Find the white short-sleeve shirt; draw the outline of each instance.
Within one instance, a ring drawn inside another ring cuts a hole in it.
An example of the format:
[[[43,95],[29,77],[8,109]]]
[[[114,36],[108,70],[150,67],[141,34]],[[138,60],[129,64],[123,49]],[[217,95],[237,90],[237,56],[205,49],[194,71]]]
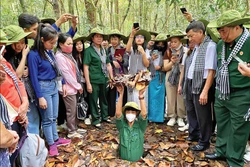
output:
[[[212,69],[212,70],[216,70],[217,68],[217,56],[216,47],[216,43],[212,41],[210,41],[207,47],[205,58],[205,63],[203,79],[206,79],[208,75],[208,71]],[[193,53],[191,54],[194,54],[192,62],[189,68],[188,75],[188,79],[193,79],[193,75],[194,71],[196,58],[199,51],[199,46],[196,46]]]

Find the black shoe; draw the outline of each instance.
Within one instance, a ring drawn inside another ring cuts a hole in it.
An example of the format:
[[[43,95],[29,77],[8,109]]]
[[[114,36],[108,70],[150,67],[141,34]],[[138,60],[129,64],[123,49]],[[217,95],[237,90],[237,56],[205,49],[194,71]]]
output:
[[[203,151],[209,148],[209,144],[208,146],[202,146],[198,144],[196,145],[192,147],[191,146],[191,150],[196,151]]]
[[[200,141],[199,140],[199,138],[193,138],[189,136],[190,137],[186,138],[187,141],[196,142]]]
[[[219,156],[215,153],[205,153],[205,158],[213,160],[226,160],[226,158],[224,157]]]

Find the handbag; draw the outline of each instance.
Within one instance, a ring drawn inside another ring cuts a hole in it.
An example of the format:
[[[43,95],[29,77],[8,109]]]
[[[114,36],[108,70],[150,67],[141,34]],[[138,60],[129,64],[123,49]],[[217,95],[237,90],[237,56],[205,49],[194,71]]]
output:
[[[88,105],[87,103],[84,99],[84,98],[83,94],[81,94],[78,99],[77,106],[77,117],[79,120],[83,120],[85,119],[87,115]]]

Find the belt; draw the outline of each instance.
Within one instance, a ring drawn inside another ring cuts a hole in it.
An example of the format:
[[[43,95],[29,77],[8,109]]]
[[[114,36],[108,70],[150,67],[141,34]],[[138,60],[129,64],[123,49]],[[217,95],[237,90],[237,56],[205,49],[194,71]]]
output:
[[[250,87],[246,87],[242,88],[230,88],[230,91],[231,93],[244,90],[249,89],[250,89]]]

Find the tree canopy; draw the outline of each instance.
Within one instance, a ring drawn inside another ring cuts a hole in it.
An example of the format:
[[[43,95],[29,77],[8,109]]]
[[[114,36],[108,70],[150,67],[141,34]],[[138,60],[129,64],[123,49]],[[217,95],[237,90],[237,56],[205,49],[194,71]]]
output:
[[[181,7],[185,7],[187,11],[191,13],[195,19],[203,18],[211,21],[217,17],[223,11],[231,9],[235,9],[239,11],[244,15],[249,11],[250,5],[249,0],[174,0],[1,0],[0,4],[1,6],[1,21],[0,28],[10,24],[18,24],[17,19],[19,14],[26,12],[35,15],[40,18],[48,17],[56,19],[62,14],[67,12],[78,16],[79,21],[78,30],[81,34],[87,34],[91,28],[98,26],[106,31],[116,28],[126,35],[128,35],[132,28],[133,22],[139,22],[141,27],[146,30],[166,33],[176,28],[184,30],[188,23],[183,16],[180,10]],[[64,26],[60,27],[64,30],[68,29],[70,23],[62,25]]]

